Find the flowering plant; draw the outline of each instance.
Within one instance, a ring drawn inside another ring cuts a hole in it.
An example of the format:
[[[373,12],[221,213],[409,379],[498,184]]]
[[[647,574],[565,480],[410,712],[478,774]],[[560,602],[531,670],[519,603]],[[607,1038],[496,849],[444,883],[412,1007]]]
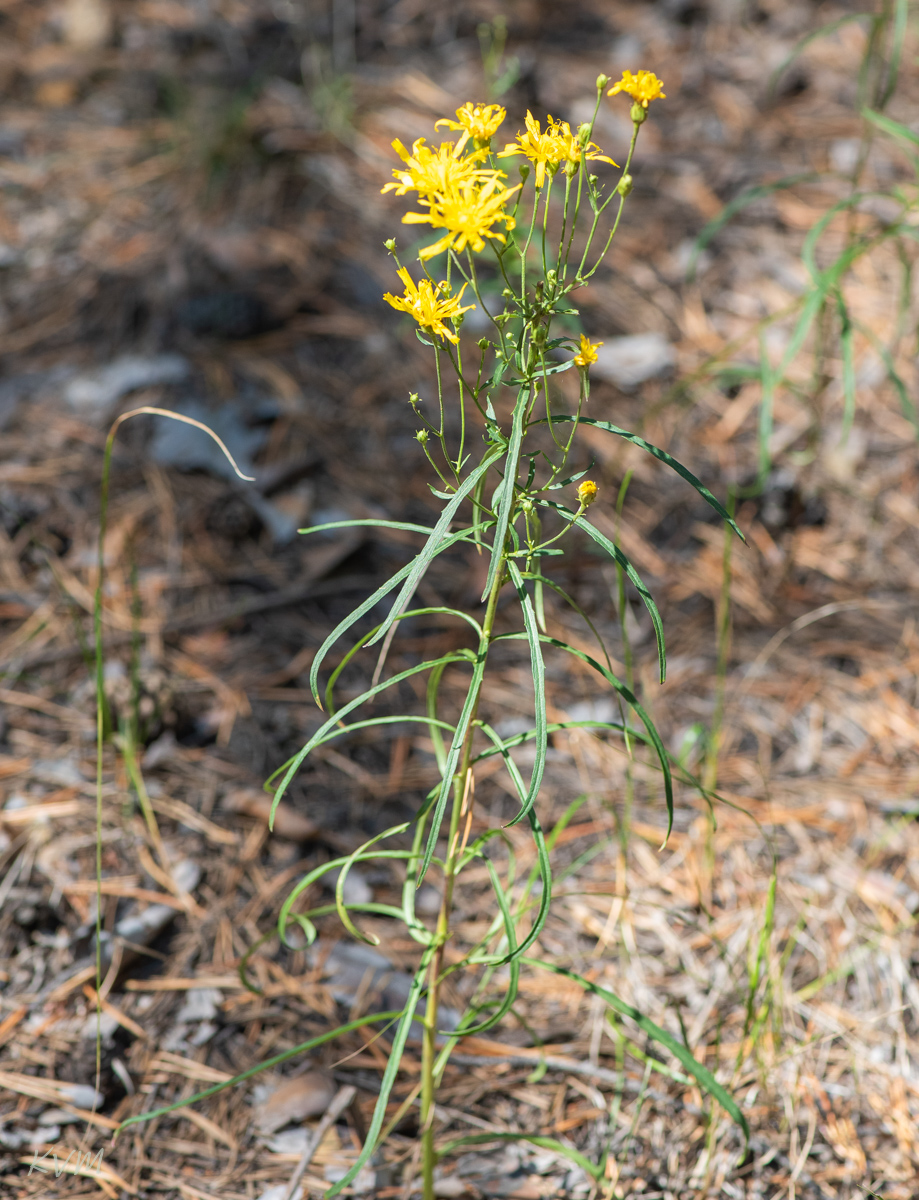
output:
[[[614,674],[606,648],[590,621],[547,571],[575,528],[595,543],[639,593],[655,630],[661,681],[666,668],[662,621],[653,599],[628,557],[585,516],[602,490],[571,463],[579,424],[625,439],[674,469],[733,527],[729,513],[689,470],[641,436],[586,414],[592,368],[603,344],[572,333],[572,293],[587,285],[612,245],[632,183],[630,165],[649,102],[664,94],[656,77],[642,70],[611,87],[632,97],[633,132],[622,172],[612,187],[604,186],[588,164],[617,165],[591,140],[607,77],[599,77],[593,119],[575,130],[549,116],[544,129],[528,111],[524,130],[496,154],[491,143],[506,116],[503,107],[468,103],[436,124],[460,134],[456,142],[393,144],[401,162],[383,191],[418,197],[404,224],[430,226],[437,239],[419,245],[414,273],[399,261],[395,240],[387,241],[404,294],[386,293],[385,302],[414,321],[419,340],[433,351],[438,395],[430,407],[414,392],[409,399],[422,424],[416,435],[439,481],[431,490],[443,509],[429,526],[379,519],[335,521],[301,533],[358,525],[381,526],[422,536],[416,555],[337,625],[313,657],[310,679],[313,696],[328,714],[306,745],[277,771],[272,814],[311,751],[356,730],[413,722],[427,730],[439,777],[412,817],[301,878],[281,908],[277,931],[286,944],[295,925],[313,942],[318,918],[335,913],[351,936],[375,945],[380,938],[359,928],[353,917],[361,913],[401,923],[420,951],[408,996],[401,1010],[362,1017],[297,1048],[300,1052],[363,1024],[382,1023],[393,1042],[362,1152],[329,1196],[347,1186],[413,1104],[420,1108],[421,1174],[424,1200],[434,1198],[436,1162],[460,1146],[495,1139],[493,1134],[471,1135],[435,1145],[436,1092],[452,1052],[463,1039],[495,1028],[513,1008],[523,967],[557,972],[575,980],[671,1051],[684,1067],[745,1129],[745,1120],[733,1098],[678,1040],[607,989],[537,955],[552,899],[551,837],[544,833],[539,803],[551,734],[585,726],[647,747],[660,770],[669,826],[673,815],[671,760],[653,723],[631,688]],[[544,658],[546,651],[570,655],[597,674],[639,721],[548,721]],[[511,736],[499,732],[480,704],[490,655],[497,642],[523,645],[534,684],[533,728]],[[464,544],[488,559],[481,615],[413,600],[434,558]],[[474,782],[482,764],[499,757],[520,805],[506,827],[524,823],[532,839],[534,869],[522,882],[515,879],[513,844],[503,828],[476,818]],[[461,621],[470,630],[469,643],[386,676],[385,655],[399,622],[426,615]],[[487,875],[496,899],[494,911],[477,943],[462,946],[454,928],[454,893],[463,871],[475,862]],[[374,860],[401,865],[402,906],[346,898],[345,882],[354,865]],[[550,632],[545,592],[553,591],[585,620],[601,645],[597,658]],[[374,699],[417,676],[426,676],[424,714],[358,715]],[[359,650],[382,645],[372,684],[336,707],[336,682]],[[406,1046],[420,1026],[421,1078],[393,1113],[389,1102]],[[387,616],[359,637],[320,691],[320,672],[332,648],[385,600]],[[469,981],[464,1011],[447,1020],[442,1001],[444,982],[462,970]],[[556,1139],[518,1134],[569,1157],[599,1181],[607,1168]],[[553,378],[573,368],[578,379],[574,411],[561,412],[551,391]],[[302,909],[314,884],[336,868],[335,904]],[[451,710],[441,691],[447,670],[469,676],[460,710]],[[420,885],[436,879],[440,906],[435,920],[425,920],[415,903]],[[477,308],[488,332],[476,341],[462,335],[466,314]],[[519,183],[510,184],[501,162],[518,157]],[[450,373],[459,386],[453,420],[445,379]]]
[[[589,282],[609,249],[632,185],[629,169],[649,102],[664,94],[654,74],[627,72],[609,91],[633,97],[633,136],[616,185],[605,190],[588,163],[617,164],[590,139],[607,77],[599,78],[593,120],[575,130],[549,116],[544,129],[528,111],[524,131],[495,155],[491,142],[506,116],[503,107],[468,103],[437,123],[462,135],[434,150],[418,139],[409,153],[399,140],[392,144],[403,162],[383,191],[416,195],[418,209],[403,216],[406,225],[428,225],[442,236],[417,248],[419,282],[399,260],[395,240],[387,242],[405,292],[383,298],[415,321],[418,339],[433,350],[438,393],[432,415],[415,393],[409,398],[422,423],[417,436],[440,482],[432,491],[444,508],[430,528],[394,521],[338,521],[319,529],[366,524],[416,532],[426,539],[415,557],[335,628],[312,660],[311,685],[318,704],[321,667],[330,650],[358,621],[395,592],[384,620],[362,635],[351,652],[390,641],[398,621],[429,614],[458,618],[471,628],[470,644],[382,679],[378,666],[372,686],[336,709],[333,690],[343,664],[335,669],[323,694],[329,716],[301,751],[278,772],[275,806],[311,751],[348,731],[408,719],[427,727],[440,777],[412,821],[397,825],[331,865],[340,868],[334,901],[340,921],[353,936],[375,944],[353,921],[354,912],[379,912],[403,922],[421,954],[404,1010],[381,1018],[395,1022],[392,1050],[362,1154],[331,1196],[353,1179],[382,1137],[399,1062],[421,1007],[422,1077],[406,1103],[419,1103],[424,1200],[434,1197],[434,1167],[443,1153],[483,1138],[461,1137],[435,1150],[435,1095],[451,1052],[463,1038],[494,1028],[513,1007],[523,965],[571,973],[533,957],[551,902],[551,864],[538,804],[551,732],[586,722],[550,723],[546,711],[544,652],[548,647],[572,655],[593,669],[639,719],[640,730],[618,722],[587,722],[650,746],[660,768],[669,827],[673,810],[670,760],[656,729],[636,696],[613,672],[601,641],[602,662],[549,633],[544,595],[549,588],[577,608],[545,570],[575,526],[608,554],[641,595],[655,628],[661,680],[666,669],[663,631],[656,604],[626,555],[584,516],[601,489],[570,465],[577,427],[585,423],[638,445],[682,475],[728,521],[728,512],[686,468],[636,435],[585,414],[591,371],[602,343],[552,332],[557,317],[575,317],[571,295]],[[536,866],[527,884],[516,884],[511,869],[502,881],[489,852],[501,829],[490,827],[473,837],[476,765],[500,755],[520,802],[510,825],[526,822],[533,838]],[[536,697],[532,730],[503,737],[479,710],[490,648],[517,639],[526,644]],[[413,604],[414,596],[434,558],[462,542],[489,556],[481,619],[460,610]],[[474,861],[485,864],[497,901],[494,917],[479,943],[447,955],[455,885],[464,868]],[[380,856],[404,863],[403,907],[345,901],[344,882],[353,865]],[[411,717],[373,716],[355,722],[357,710],[404,679],[422,674],[428,678],[426,713]],[[734,1100],[679,1042],[607,991],[571,975],[614,1007],[631,1013],[743,1124]],[[278,927],[283,939],[294,922],[313,940],[320,909],[297,911],[297,901],[330,866],[322,866],[300,881],[282,908]],[[441,1020],[443,981],[461,968],[476,977],[465,1012],[453,1023]],[[551,377],[574,367],[579,375],[578,400],[573,412],[559,413],[550,392]],[[462,711],[448,715],[440,694],[444,671],[452,665],[469,673]],[[435,922],[427,924],[416,912],[417,889],[436,875],[441,905]],[[461,337],[465,315],[478,307],[490,331],[476,342]],[[448,422],[447,371],[458,381],[459,422]],[[515,760],[514,750],[530,742],[536,751],[528,780]],[[505,591],[517,605],[522,628],[497,612]],[[606,1164],[593,1164],[560,1143],[552,1143],[599,1178]],[[500,162],[517,157],[520,183],[510,184]],[[601,221],[617,200],[611,226],[597,247]],[[554,498],[574,487],[576,509]],[[434,260],[444,262],[439,278],[428,270]],[[543,519],[560,527],[547,537]],[[578,231],[589,209],[586,237]],[[497,285],[502,304],[490,299]]]

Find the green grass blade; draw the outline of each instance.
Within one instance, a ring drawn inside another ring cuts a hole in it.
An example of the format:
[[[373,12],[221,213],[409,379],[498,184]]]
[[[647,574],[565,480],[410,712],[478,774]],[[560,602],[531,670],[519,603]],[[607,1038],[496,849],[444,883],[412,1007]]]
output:
[[[536,739],[536,755],[529,787],[520,810],[509,824],[514,825],[529,813],[537,797],[544,773],[547,749],[545,678],[545,670],[540,642],[540,635],[532,603],[518,568],[512,560],[507,560],[507,568],[521,604],[531,657],[531,668],[534,684]]]
[[[610,991],[565,968],[538,960],[526,958],[525,963],[542,968],[575,981],[587,991],[598,996],[617,1012],[634,1020],[647,1036],[669,1049],[706,1092],[722,1106],[743,1130],[745,1141],[749,1141],[750,1133],[747,1121],[733,1097],[715,1078],[713,1074],[697,1060],[682,1043],[643,1014]]]
[[[340,1036],[370,1024],[398,1020],[406,1010],[394,1012],[386,1012],[358,1018],[274,1056],[227,1081],[219,1083],[205,1090],[167,1106],[133,1116],[123,1121],[114,1132],[114,1138],[130,1126],[158,1118],[203,1100],[246,1081],[262,1071],[275,1067],[295,1056],[303,1054]]]
[[[851,13],[831,21],[810,32],[799,40],[770,76],[768,84],[768,93],[773,93],[780,77],[810,43],[833,33],[840,28],[852,22],[865,20],[867,13]]]
[[[462,1146],[485,1144],[496,1141],[524,1141],[537,1147],[555,1152],[581,1167],[593,1180],[600,1182],[605,1168],[605,1160],[599,1165],[592,1162],[577,1150],[564,1144],[559,1140],[549,1137],[521,1132],[512,1132],[496,1131],[487,1133],[463,1136],[441,1146],[438,1152],[439,1157],[444,1157]]]
[[[687,282],[691,282],[694,277],[696,263],[700,254],[722,228],[726,224],[739,212],[749,205],[778,191],[787,189],[801,182],[810,181],[820,176],[815,172],[805,172],[781,178],[767,184],[757,185],[741,193],[731,201],[713,218],[705,225],[695,241],[686,271]]]
[[[856,404],[856,378],[854,361],[853,330],[851,319],[841,292],[837,291],[837,309],[840,320],[840,343],[842,362],[842,380],[844,403],[843,419],[841,433],[841,441],[844,445],[851,431],[854,420]]]
[[[620,437],[641,448],[672,469],[691,485],[698,493],[718,514],[721,518],[728,521],[741,540],[745,540],[743,533],[726,509],[713,494],[692,472],[667,452],[648,442],[638,435],[605,421],[581,416],[577,423],[595,427]],[[572,415],[553,416],[553,424],[574,422],[576,418]],[[543,418],[533,424],[543,423],[547,420]]]

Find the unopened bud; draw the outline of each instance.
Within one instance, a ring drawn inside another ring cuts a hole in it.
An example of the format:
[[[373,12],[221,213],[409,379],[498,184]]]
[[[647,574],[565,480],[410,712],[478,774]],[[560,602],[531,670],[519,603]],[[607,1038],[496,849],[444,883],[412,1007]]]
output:
[[[384,246],[388,252],[393,253],[396,248],[396,241],[393,237],[384,241]]]
[[[587,145],[590,137],[591,129],[591,125],[588,123],[583,123],[578,127],[577,138],[579,144],[582,148]]]
[[[620,196],[625,197],[629,195],[633,188],[633,177],[626,173],[619,181],[616,189]]]
[[[484,350],[488,349],[491,344],[488,338],[484,337],[477,342],[478,349]]]
[[[646,108],[636,101],[632,106],[630,112],[630,117],[635,125],[641,125],[647,119],[648,113]]]
[[[419,394],[415,392],[411,392],[409,396],[409,401],[410,405],[414,408],[421,402]]]
[[[416,439],[423,447],[429,441],[429,435],[427,430],[423,429],[416,432]]]
[[[525,182],[530,174],[530,166],[526,163],[521,163],[518,168],[518,171],[522,181]]]
[[[590,480],[586,480],[579,485],[577,492],[578,499],[581,507],[585,509],[591,505],[596,498],[599,489],[596,483]]]
[[[604,74],[600,74],[597,78],[596,85],[598,91],[602,91],[610,82],[610,77]]]

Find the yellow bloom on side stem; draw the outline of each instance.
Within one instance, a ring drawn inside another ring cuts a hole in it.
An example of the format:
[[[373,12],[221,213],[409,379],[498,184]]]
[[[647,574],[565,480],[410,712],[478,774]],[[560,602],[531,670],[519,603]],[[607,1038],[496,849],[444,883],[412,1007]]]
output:
[[[534,164],[536,171],[536,187],[543,188],[547,167],[552,174],[562,162],[579,163],[583,153],[590,160],[601,160],[617,166],[612,159],[602,154],[594,143],[588,143],[583,148],[567,122],[556,121],[550,114],[547,118],[547,127],[543,133],[538,122],[528,110],[526,117],[526,133],[518,133],[516,141],[510,143],[498,154],[499,158],[520,155],[524,155]]]
[[[663,83],[652,72],[645,70],[639,70],[634,76],[630,70],[624,70],[622,79],[613,85],[606,94],[610,96],[623,92],[627,94],[638,104],[647,109],[649,103],[658,98],[667,98],[662,91]]]
[[[397,182],[391,182],[381,189],[382,193],[393,191],[400,196],[413,189],[424,196],[447,191],[454,187],[477,180],[483,181],[500,173],[477,166],[488,153],[484,150],[475,151],[463,158],[460,153],[461,145],[446,141],[436,148],[425,145],[425,138],[419,138],[413,143],[411,153],[397,138],[392,144],[405,164],[404,169],[393,169]]]
[[[580,348],[578,353],[574,358],[574,364],[581,369],[585,369],[597,361],[598,353],[597,355],[598,348],[604,344],[603,342],[592,343],[586,335],[580,334]]]
[[[505,243],[505,235],[492,227],[503,222],[507,231],[513,229],[515,224],[514,216],[504,211],[505,204],[522,185],[512,188],[504,188],[495,173],[483,182],[468,182],[420,201],[429,207],[429,213],[407,213],[403,218],[403,223],[412,224],[428,223],[434,228],[448,231],[438,241],[420,251],[419,258],[423,261],[448,248],[460,253],[469,245],[473,251],[480,252],[485,246],[485,237]]]
[[[461,151],[470,137],[479,148],[487,146],[493,136],[505,118],[507,112],[501,105],[478,105],[468,102],[456,111],[457,121],[443,118],[435,122],[435,129],[444,126],[453,131],[461,131],[462,135],[457,143],[457,152]]]
[[[579,486],[577,490],[577,495],[581,508],[585,509],[591,505],[596,498],[599,490],[598,485],[594,482],[590,480],[585,480]]]
[[[426,277],[416,284],[406,268],[400,268],[397,272],[405,287],[405,296],[398,297],[388,293],[382,298],[392,306],[411,315],[422,328],[428,329],[434,335],[444,337],[454,343],[459,341],[458,335],[444,324],[444,320],[454,320],[464,312],[474,309],[475,305],[461,306],[460,301],[467,284],[464,283],[458,295],[450,296],[446,293],[447,283],[436,285]]]

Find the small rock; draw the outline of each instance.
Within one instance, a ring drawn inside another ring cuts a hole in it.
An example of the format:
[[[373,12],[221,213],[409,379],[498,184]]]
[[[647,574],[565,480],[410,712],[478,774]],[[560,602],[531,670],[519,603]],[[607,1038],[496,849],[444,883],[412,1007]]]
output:
[[[370,903],[373,899],[373,890],[358,869],[353,868],[346,874],[342,890],[343,900],[346,905]],[[340,873],[342,868],[335,868],[322,877],[323,885],[331,891],[335,891]]]
[[[70,408],[88,419],[105,419],[123,395],[134,390],[159,385],[185,382],[190,373],[189,363],[182,357],[174,354],[164,354],[154,357],[124,356],[97,370],[71,379],[64,389],[64,399]]]
[[[273,1134],[289,1123],[324,1114],[335,1095],[336,1088],[332,1079],[319,1069],[283,1081],[258,1108],[255,1118],[255,1125],[262,1134]]]
[[[594,377],[611,382],[623,390],[631,390],[643,382],[671,370],[675,361],[675,351],[663,335],[656,333],[648,333],[607,340],[597,351],[597,360],[590,369]]]
[[[440,893],[432,885],[423,884],[415,894],[415,910],[419,915],[432,916],[439,914],[442,899]]]
[[[70,1084],[59,1084],[59,1091],[62,1099],[69,1102],[75,1107],[89,1110],[101,1108],[105,1101],[105,1096],[90,1085]]]
[[[289,1185],[286,1183],[272,1185],[259,1196],[258,1200],[286,1200]],[[293,1194],[290,1200],[303,1200],[304,1193],[302,1186],[298,1185]]]

